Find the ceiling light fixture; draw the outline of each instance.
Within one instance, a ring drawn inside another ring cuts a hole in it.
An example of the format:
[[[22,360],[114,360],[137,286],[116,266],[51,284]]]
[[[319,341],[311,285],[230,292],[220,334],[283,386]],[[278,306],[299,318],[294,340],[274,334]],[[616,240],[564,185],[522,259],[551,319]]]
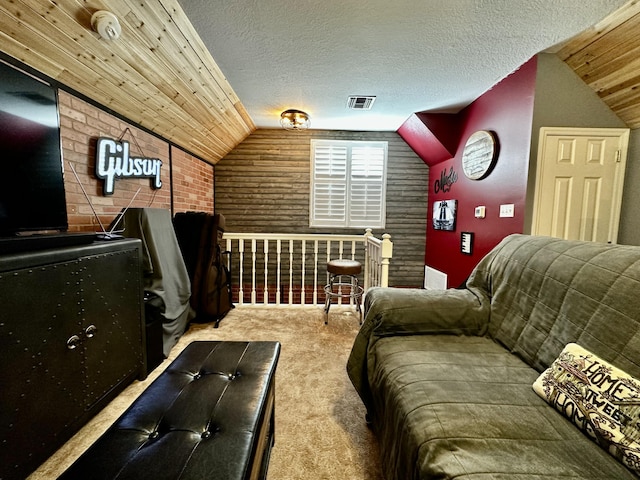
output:
[[[284,111],[281,114],[280,122],[283,128],[287,130],[297,130],[308,129],[310,125],[310,119],[309,115],[305,112],[298,110],[292,109]]]
[[[102,38],[106,40],[117,40],[121,33],[121,27],[117,18],[113,13],[102,10],[94,13],[91,18],[91,23],[92,27],[100,36]]]

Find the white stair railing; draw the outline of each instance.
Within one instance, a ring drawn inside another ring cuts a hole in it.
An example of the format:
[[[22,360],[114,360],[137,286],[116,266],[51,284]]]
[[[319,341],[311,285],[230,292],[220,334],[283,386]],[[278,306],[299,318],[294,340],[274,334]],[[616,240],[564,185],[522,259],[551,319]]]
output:
[[[380,240],[374,237],[370,228],[362,235],[288,234],[244,233],[224,232],[224,244],[227,251],[232,252],[227,257],[231,275],[234,304],[238,306],[247,305],[324,305],[325,298],[323,287],[329,282],[325,266],[329,260],[346,258],[359,261],[363,264],[361,284],[367,289],[373,286],[388,286],[388,272],[393,249],[389,234],[384,234]]]
[[[365,291],[372,286],[388,286],[390,259],[392,258],[393,246],[389,234],[383,234],[382,239],[378,239],[373,236],[371,229],[367,229],[365,234],[366,240],[365,248],[366,248],[365,264],[364,287]]]

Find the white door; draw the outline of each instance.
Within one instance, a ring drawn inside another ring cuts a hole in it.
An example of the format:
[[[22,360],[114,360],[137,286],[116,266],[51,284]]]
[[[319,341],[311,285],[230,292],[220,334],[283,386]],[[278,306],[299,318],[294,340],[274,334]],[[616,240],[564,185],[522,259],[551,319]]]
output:
[[[629,129],[555,128],[543,127],[540,131],[532,231],[533,235],[546,235],[560,238],[615,243],[617,238],[629,133]]]

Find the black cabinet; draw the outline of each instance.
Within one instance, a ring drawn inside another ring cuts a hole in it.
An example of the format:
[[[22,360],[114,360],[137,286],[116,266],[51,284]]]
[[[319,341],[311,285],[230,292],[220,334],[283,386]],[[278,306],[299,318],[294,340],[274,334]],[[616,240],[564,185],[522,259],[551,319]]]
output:
[[[0,256],[0,479],[24,478],[67,440],[89,419],[136,377],[145,377],[144,316],[142,299],[141,254],[139,239],[108,242],[97,242],[90,245]]]

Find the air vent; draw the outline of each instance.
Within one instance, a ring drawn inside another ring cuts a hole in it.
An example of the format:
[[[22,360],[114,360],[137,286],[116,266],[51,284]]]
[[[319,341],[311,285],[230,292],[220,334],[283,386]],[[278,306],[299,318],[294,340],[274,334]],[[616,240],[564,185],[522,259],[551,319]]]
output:
[[[377,96],[349,96],[348,99],[348,108],[358,110],[370,110]]]

